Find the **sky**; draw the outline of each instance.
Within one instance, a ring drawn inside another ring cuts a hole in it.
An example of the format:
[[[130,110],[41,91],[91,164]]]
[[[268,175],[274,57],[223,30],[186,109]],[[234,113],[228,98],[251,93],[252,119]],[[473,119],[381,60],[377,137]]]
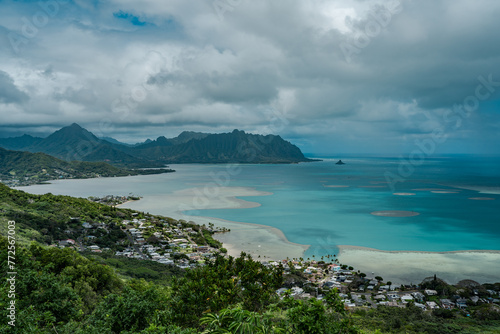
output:
[[[495,0],[334,0],[142,0],[63,0],[17,1],[0,0],[0,137],[17,136],[26,133],[42,137],[74,121],[100,137],[108,136],[131,144],[160,136],[174,137],[184,130],[218,133],[240,129],[250,133],[277,134],[300,147],[303,152],[321,155],[342,153],[407,154],[418,152],[425,155],[453,153],[500,154],[500,10],[500,2]]]

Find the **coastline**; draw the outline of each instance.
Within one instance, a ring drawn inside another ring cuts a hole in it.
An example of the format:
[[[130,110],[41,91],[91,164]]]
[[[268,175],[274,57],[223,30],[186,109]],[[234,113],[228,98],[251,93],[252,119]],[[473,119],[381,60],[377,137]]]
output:
[[[242,251],[251,255],[254,259],[263,261],[278,260],[288,258],[301,258],[310,246],[290,242],[282,231],[274,227],[252,223],[230,221],[203,215],[203,210],[214,209],[249,209],[259,207],[260,203],[242,199],[237,196],[269,196],[273,193],[260,191],[248,187],[218,187],[216,192],[207,196],[198,188],[189,188],[176,191],[167,196],[144,196],[141,200],[122,204],[124,207],[145,212],[153,208],[161,207],[161,211],[155,210],[155,213],[168,216],[175,219],[181,219],[194,222],[200,225],[211,223],[218,227],[225,227],[231,230],[230,232],[213,234],[215,239],[222,242],[231,256],[239,256]],[[189,216],[185,211],[192,211]]]
[[[304,253],[311,246],[290,242],[280,229],[266,225],[226,220],[202,215],[205,209],[249,209],[261,206],[258,202],[243,200],[237,196],[267,196],[273,194],[248,187],[221,187],[211,196],[203,196],[199,188],[190,188],[176,191],[168,196],[146,196],[139,201],[130,202],[126,207],[147,212],[151,208],[162,207],[160,214],[201,224],[212,223],[216,226],[230,228],[230,232],[214,234],[214,238],[222,242],[229,255],[238,257],[242,251],[261,261],[281,260],[288,258],[305,258]],[[498,281],[500,277],[500,267],[496,269],[500,259],[500,250],[471,250],[440,252],[418,251],[387,251],[351,245],[339,245],[338,261],[372,276],[379,275],[395,284],[419,283],[425,278],[435,274],[449,283],[455,283],[463,279],[471,278],[481,283]],[[184,212],[191,211],[189,215]]]
[[[204,217],[203,209],[249,209],[261,206],[258,202],[237,198],[241,196],[249,197],[272,195],[272,193],[259,191],[250,187],[215,187],[204,189],[202,182],[199,187],[183,188],[166,193],[145,194],[140,200],[123,203],[118,206],[203,224],[213,223],[217,226],[223,226],[232,230],[228,233],[219,233],[214,236],[222,242],[230,255],[238,256],[242,250],[261,260],[274,260],[305,257],[304,252],[308,249],[309,245],[299,245],[289,241],[279,229],[270,226]],[[500,251],[471,250],[447,252],[403,251],[384,251],[363,247],[341,245],[337,247],[342,251],[338,256],[341,263],[349,265],[369,275],[373,272],[387,280],[402,283],[420,283],[423,278],[436,274],[450,283],[469,278],[482,282],[497,282],[500,278],[500,270],[496,268],[500,262]],[[51,192],[86,198],[91,195],[108,195],[109,188],[103,190],[94,186],[95,180],[56,180],[54,186],[46,185],[20,189],[33,193],[42,193]],[[128,183],[110,177],[110,183],[117,194],[134,191],[134,185],[146,176],[131,176]],[[81,190],[80,185],[84,182],[89,185]],[[73,194],[75,188],[80,189],[80,194]],[[58,191],[52,190],[55,186],[59,186]],[[190,216],[184,213],[189,210]]]
[[[409,283],[419,284],[424,278],[435,275],[451,284],[456,284],[459,280],[472,279],[481,283],[493,283],[498,281],[500,277],[500,250],[467,250],[440,252],[418,251],[385,251],[372,248],[348,245],[338,245],[339,251],[338,258],[340,262],[354,267],[370,276],[379,275],[386,280],[391,280],[394,284]]]
[[[139,201],[140,199],[136,200],[128,200],[122,203],[115,205],[113,206],[116,207],[120,207],[120,206],[125,204]]]
[[[193,218],[195,222],[207,221],[212,223],[216,226],[223,226],[230,229],[230,232],[220,233],[213,234],[213,238],[223,243],[223,247],[227,249],[229,256],[238,257],[242,251],[252,256],[255,260],[266,261],[277,261],[288,258],[299,258],[304,256],[304,253],[311,245],[303,245],[289,241],[281,230],[274,227],[259,224],[229,221],[217,218],[202,216],[186,216]]]

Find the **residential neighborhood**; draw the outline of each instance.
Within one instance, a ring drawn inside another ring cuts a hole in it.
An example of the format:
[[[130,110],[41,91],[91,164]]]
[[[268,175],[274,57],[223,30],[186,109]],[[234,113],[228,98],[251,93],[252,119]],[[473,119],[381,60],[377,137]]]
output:
[[[77,217],[70,218],[79,227],[66,230],[66,234],[75,235],[72,239],[60,240],[56,246],[61,248],[70,247],[80,251],[88,251],[97,253],[108,252],[116,256],[148,260],[167,265],[173,265],[183,268],[188,268],[203,264],[205,260],[224,250],[219,242],[210,237],[212,233],[226,231],[220,228],[199,226],[191,222],[179,221],[167,218],[159,219],[155,216],[146,215],[145,218],[124,219],[118,224],[113,225],[96,222],[91,223],[83,221]],[[114,206],[119,201],[131,200],[129,197],[108,196],[100,198],[94,198],[94,201]]]

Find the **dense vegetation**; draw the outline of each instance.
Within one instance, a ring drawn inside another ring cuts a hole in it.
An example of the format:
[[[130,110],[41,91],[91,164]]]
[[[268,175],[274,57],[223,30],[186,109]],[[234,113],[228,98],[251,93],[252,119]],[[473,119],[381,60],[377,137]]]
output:
[[[236,259],[219,256],[205,266],[189,270],[183,275],[172,273],[173,281],[170,286],[135,279],[121,280],[111,266],[102,264],[97,259],[89,259],[70,249],[47,248],[33,243],[30,247],[18,247],[16,254],[17,275],[16,280],[16,329],[19,333],[195,333],[205,330],[211,333],[277,333],[281,332],[314,333],[355,332],[347,317],[336,292],[330,292],[325,303],[316,300],[298,301],[288,297],[280,301],[274,292],[282,283],[282,268],[270,269],[244,255]],[[2,284],[0,288],[0,317],[7,320],[8,284],[2,272]],[[3,251],[0,258],[2,268],[6,268],[7,252]],[[4,251],[7,247],[7,239],[0,235],[0,246]],[[3,322],[0,333],[8,333],[12,329]]]

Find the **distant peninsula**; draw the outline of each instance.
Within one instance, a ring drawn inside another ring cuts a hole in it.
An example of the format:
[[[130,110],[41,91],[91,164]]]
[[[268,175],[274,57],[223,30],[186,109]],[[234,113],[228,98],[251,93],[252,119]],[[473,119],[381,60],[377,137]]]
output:
[[[98,162],[64,161],[43,153],[35,153],[7,150],[0,147],[0,179],[2,183],[11,186],[23,186],[42,183],[50,180],[59,179],[79,179],[101,177],[126,176],[144,174],[157,174],[171,172],[175,170],[165,168],[153,169],[130,169],[113,166],[104,162]]]
[[[166,164],[181,163],[293,163],[316,161],[306,158],[298,147],[276,135],[266,135],[250,134],[239,130],[235,130],[229,133],[214,134],[184,131],[177,137],[169,139],[163,136],[135,145],[125,144],[109,137],[99,138],[74,122],[72,125],[61,128],[45,138],[35,137],[28,135],[10,138],[0,138],[0,147],[11,150],[27,151],[35,153],[39,152],[47,154],[66,161],[106,162],[118,167],[132,168],[155,167],[161,167]]]

